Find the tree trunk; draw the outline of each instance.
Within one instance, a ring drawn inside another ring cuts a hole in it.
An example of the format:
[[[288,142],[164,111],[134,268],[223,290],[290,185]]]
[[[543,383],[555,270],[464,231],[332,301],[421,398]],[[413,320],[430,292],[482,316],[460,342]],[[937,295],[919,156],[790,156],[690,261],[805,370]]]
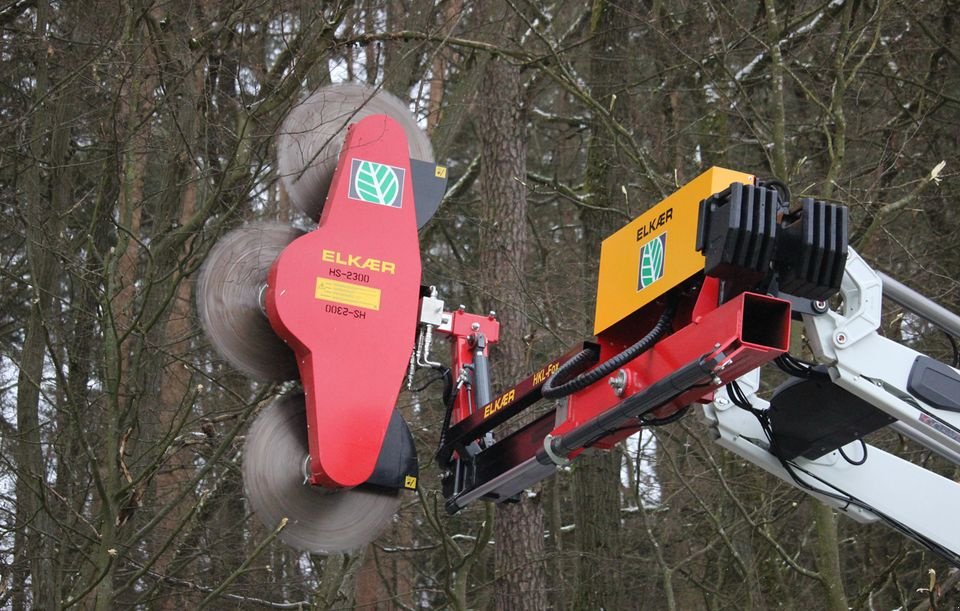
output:
[[[528,366],[525,345],[522,338],[527,334],[524,276],[527,251],[526,196],[524,184],[526,173],[526,137],[524,123],[522,86],[519,68],[500,58],[490,60],[484,68],[478,126],[481,148],[481,169],[480,178],[483,203],[480,252],[482,287],[499,303],[497,308],[503,332],[493,361],[499,381],[508,383],[521,375]],[[496,604],[498,609],[546,608],[547,604],[544,558],[544,518],[539,498],[523,498],[521,502],[502,504],[497,511],[495,542],[496,580]]]
[[[41,391],[47,345],[45,321],[50,314],[52,297],[57,291],[56,273],[62,192],[57,182],[63,179],[65,149],[64,130],[60,124],[64,101],[62,97],[56,98],[44,108],[40,105],[47,97],[50,77],[47,62],[48,3],[41,0],[37,5],[35,62],[37,67],[35,95],[38,107],[31,121],[29,148],[32,161],[24,176],[23,189],[26,204],[23,216],[26,221],[27,254],[30,272],[31,305],[25,331],[17,381],[16,415],[17,427],[15,495],[16,499],[13,581],[15,592],[13,603],[16,609],[35,608],[53,608],[58,606],[58,571],[54,570],[55,559],[52,544],[54,524],[46,498],[49,484],[43,452],[44,438],[41,428]],[[30,578],[29,598],[27,582],[28,574]]]
[[[576,525],[577,568],[573,609],[621,609],[619,576],[620,572],[620,453],[612,451],[580,455],[574,465],[574,505]],[[620,189],[632,172],[618,161],[617,135],[597,121],[592,125],[587,153],[585,189],[591,207],[581,208],[580,219],[583,229],[581,283],[584,297],[579,301],[589,308],[584,314],[584,334],[592,334],[593,306],[596,296],[597,270],[602,239],[615,230],[621,218],[616,212],[618,202],[623,200]],[[622,65],[614,49],[628,49],[627,28],[623,26],[629,15],[615,4],[601,0],[593,3],[590,24],[591,31],[589,84],[592,97],[605,108],[610,108],[615,119],[621,122],[627,121],[630,98],[623,86]]]
[[[104,292],[100,306],[103,312],[104,378],[105,393],[102,397],[102,439],[97,447],[99,496],[96,500],[99,512],[100,538],[85,582],[95,584],[95,609],[105,611],[114,607],[118,527],[125,486],[119,467],[121,440],[126,420],[134,413],[134,402],[139,393],[130,376],[132,339],[130,333],[136,320],[136,278],[140,248],[139,238],[147,158],[145,153],[149,136],[141,122],[150,112],[147,93],[151,86],[150,79],[143,76],[147,72],[145,64],[132,65],[128,82],[122,91],[118,122],[122,130],[116,145],[122,151],[116,216],[119,228],[116,245],[109,251],[103,271]],[[137,7],[128,7],[125,16],[125,28],[122,40],[129,43],[139,38]],[[139,44],[131,44],[131,48],[142,49]]]
[[[815,553],[818,569],[826,595],[824,602],[825,608],[831,611],[846,611],[849,607],[844,589],[842,568],[840,562],[839,546],[837,532],[836,515],[830,507],[818,501],[814,501],[813,506],[817,537],[815,544]]]

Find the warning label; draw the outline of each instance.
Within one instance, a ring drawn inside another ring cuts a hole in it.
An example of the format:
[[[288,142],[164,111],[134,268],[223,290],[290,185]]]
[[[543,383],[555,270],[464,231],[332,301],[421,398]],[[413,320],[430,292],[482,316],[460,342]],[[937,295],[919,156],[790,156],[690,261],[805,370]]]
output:
[[[378,311],[380,307],[381,289],[364,286],[333,280],[318,277],[316,282],[315,299],[365,308]]]

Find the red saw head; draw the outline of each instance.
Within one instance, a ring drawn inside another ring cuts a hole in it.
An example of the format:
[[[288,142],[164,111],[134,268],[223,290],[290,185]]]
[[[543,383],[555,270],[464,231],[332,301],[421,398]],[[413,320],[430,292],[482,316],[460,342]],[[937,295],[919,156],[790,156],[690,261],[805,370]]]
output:
[[[299,373],[304,390],[276,401],[261,412],[250,432],[244,458],[244,482],[251,506],[270,529],[287,520],[281,537],[292,546],[316,553],[358,548],[372,540],[388,522],[398,503],[398,489],[417,489],[417,465],[412,436],[395,406],[414,342],[418,310],[421,268],[417,230],[438,208],[445,184],[445,169],[432,163],[431,147],[407,109],[392,96],[364,86],[344,85],[323,88],[299,104],[285,123],[279,144],[279,169],[292,202],[320,224],[308,233],[264,223],[235,230],[210,255],[196,289],[201,322],[214,347],[236,367],[262,380],[285,380]]]
[[[313,483],[331,487],[349,487],[365,482],[373,473],[410,355],[417,319],[421,268],[410,160],[403,126],[385,115],[374,115],[350,126],[318,228],[293,241],[280,255],[270,271],[266,299],[268,315],[274,330],[295,350],[306,396],[310,449],[310,478]]]

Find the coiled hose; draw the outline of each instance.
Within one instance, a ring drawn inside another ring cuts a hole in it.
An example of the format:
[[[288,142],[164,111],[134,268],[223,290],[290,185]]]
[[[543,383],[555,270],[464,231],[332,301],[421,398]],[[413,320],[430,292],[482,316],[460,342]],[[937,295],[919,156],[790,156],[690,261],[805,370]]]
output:
[[[594,348],[586,348],[569,359],[549,378],[545,381],[541,389],[542,397],[548,399],[558,399],[583,389],[600,380],[650,349],[669,329],[676,310],[676,300],[672,299],[653,327],[642,339],[593,369],[581,373],[572,379],[570,377],[598,359],[600,353]]]

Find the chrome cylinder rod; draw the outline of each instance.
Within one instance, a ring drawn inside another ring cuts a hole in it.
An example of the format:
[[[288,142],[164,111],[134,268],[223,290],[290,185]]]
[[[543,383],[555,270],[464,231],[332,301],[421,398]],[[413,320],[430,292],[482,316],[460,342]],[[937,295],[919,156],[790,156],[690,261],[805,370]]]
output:
[[[960,337],[960,317],[944,308],[933,301],[885,274],[879,272],[883,285],[883,295],[899,305],[907,309],[946,332],[952,335]]]

